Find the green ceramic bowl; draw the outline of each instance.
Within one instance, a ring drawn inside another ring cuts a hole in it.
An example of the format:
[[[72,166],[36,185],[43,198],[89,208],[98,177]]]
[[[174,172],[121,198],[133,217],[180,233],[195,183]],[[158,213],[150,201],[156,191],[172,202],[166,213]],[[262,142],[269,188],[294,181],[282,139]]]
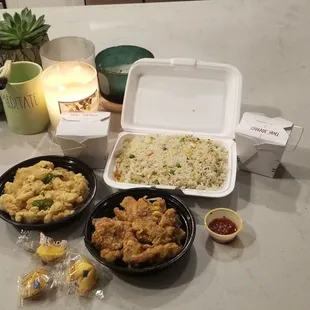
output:
[[[108,100],[117,103],[123,103],[123,98],[128,76],[128,72],[132,64],[138,60],[144,58],[154,58],[154,55],[149,51],[141,47],[128,45],[122,45],[120,46],[111,47],[102,51],[97,55],[95,59],[96,67],[98,74],[99,85],[102,96]]]

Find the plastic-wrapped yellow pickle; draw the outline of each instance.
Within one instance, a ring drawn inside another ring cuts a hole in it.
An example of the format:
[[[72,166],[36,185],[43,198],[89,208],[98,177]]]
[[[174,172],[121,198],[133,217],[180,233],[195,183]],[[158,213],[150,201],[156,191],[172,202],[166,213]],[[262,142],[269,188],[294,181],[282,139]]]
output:
[[[77,287],[78,285],[78,290],[79,294],[84,295],[86,294],[94,288],[96,284],[97,278],[97,276],[95,268],[90,262],[85,259],[79,259],[70,267],[67,273],[67,281],[71,282],[72,281],[76,281]]]
[[[25,299],[34,297],[41,293],[46,287],[49,280],[50,279],[49,274],[47,270],[43,268],[39,268],[34,270],[22,278],[19,284],[20,286],[19,290],[20,292],[20,296]]]
[[[64,257],[66,253],[66,249],[60,245],[52,244],[42,244],[37,248],[36,253],[40,258],[43,262],[47,263],[52,262],[56,260],[60,259]]]

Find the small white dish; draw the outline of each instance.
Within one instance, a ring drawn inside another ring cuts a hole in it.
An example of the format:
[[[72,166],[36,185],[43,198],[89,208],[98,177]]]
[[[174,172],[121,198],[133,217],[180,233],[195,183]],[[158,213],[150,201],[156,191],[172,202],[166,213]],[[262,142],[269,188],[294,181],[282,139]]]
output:
[[[242,219],[239,215],[239,214],[232,210],[227,208],[219,208],[211,210],[206,214],[204,221],[206,227],[210,235],[216,242],[221,243],[227,243],[232,241],[242,229],[243,225],[243,223]],[[210,223],[214,220],[223,218],[224,217],[231,221],[236,225],[237,229],[234,233],[225,235],[220,234],[216,233],[209,228]]]

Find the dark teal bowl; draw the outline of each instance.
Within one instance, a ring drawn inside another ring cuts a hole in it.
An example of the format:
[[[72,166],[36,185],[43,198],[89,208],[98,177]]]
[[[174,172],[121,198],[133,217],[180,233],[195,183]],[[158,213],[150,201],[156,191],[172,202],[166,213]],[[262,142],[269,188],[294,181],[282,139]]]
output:
[[[102,51],[97,55],[95,59],[96,67],[98,74],[99,85],[102,96],[108,100],[113,102],[122,104],[123,102],[124,93],[127,81],[128,73],[130,66],[135,62],[140,59],[145,58],[154,58],[154,55],[149,51],[141,47],[128,45],[122,45],[120,46],[111,47]]]

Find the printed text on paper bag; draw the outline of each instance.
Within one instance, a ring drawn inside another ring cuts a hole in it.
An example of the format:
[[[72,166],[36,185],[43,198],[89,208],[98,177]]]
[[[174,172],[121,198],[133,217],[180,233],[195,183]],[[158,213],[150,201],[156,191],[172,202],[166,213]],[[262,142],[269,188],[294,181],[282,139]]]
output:
[[[279,133],[275,131],[270,130],[258,127],[257,127],[254,126],[250,128],[250,130],[265,134],[270,135],[277,136],[278,138],[279,134]]]

